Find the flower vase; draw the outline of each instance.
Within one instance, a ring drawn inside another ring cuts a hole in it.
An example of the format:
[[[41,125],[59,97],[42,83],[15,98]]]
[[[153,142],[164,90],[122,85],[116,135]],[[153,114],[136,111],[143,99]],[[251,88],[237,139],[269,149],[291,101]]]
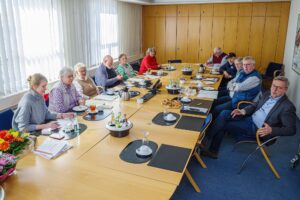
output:
[[[15,167],[10,169],[5,173],[6,174],[0,175],[0,183],[4,182],[10,175],[12,175],[15,170]]]

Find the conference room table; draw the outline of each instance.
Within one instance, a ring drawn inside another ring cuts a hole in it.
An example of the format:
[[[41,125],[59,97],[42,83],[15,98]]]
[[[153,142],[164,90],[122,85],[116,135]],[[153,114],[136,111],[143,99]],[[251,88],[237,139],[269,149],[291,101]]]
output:
[[[141,91],[140,95],[129,100],[131,101],[122,101],[119,97],[112,102],[113,106],[112,112],[116,113],[121,112],[126,114],[129,120],[134,124],[128,136],[122,138],[118,138],[111,136],[105,126],[111,120],[111,116],[99,121],[88,121],[84,120],[82,115],[77,116],[78,122],[86,125],[87,129],[77,137],[68,141],[74,146],[73,148],[57,158],[50,160],[43,158],[32,153],[18,161],[16,172],[5,181],[2,185],[6,193],[6,199],[16,199],[20,200],[33,199],[141,199],[169,199],[177,188],[183,176],[199,137],[199,132],[189,130],[177,129],[175,125],[169,126],[160,126],[151,121],[159,112],[163,112],[165,108],[161,104],[163,99],[177,97],[167,93],[166,87],[170,79],[186,78],[185,86],[190,86],[192,82],[191,76],[182,75],[181,68],[185,66],[191,66],[193,69],[193,77],[197,73],[199,64],[182,63],[180,64],[171,64],[176,67],[176,71],[167,71],[168,75],[161,77],[162,86],[159,93],[147,102],[140,104],[136,100],[149,91],[144,88],[138,88],[134,87],[130,90]],[[119,156],[123,149],[132,141],[143,138],[142,131],[149,131],[148,139],[160,145],[165,144],[190,149],[192,150],[186,162],[182,172],[178,172],[150,166],[146,163],[138,164],[134,164],[123,161]],[[218,81],[213,85],[209,85],[216,89],[220,86],[222,75],[212,75],[207,73],[202,76],[213,77],[217,77]],[[36,146],[40,145],[48,137],[44,136],[38,136]],[[194,115],[180,113],[180,109],[169,109],[169,111],[183,115],[193,116]],[[197,116],[201,118],[205,118],[205,116]],[[196,98],[195,95],[190,98]]]

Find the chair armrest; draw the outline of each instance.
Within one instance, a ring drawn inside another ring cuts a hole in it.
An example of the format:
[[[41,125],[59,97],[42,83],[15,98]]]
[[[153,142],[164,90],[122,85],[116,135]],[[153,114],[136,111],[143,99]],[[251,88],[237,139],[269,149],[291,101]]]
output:
[[[241,105],[245,104],[248,105],[254,104],[254,102],[248,101],[240,101],[239,103],[238,101],[237,109],[241,109]]]

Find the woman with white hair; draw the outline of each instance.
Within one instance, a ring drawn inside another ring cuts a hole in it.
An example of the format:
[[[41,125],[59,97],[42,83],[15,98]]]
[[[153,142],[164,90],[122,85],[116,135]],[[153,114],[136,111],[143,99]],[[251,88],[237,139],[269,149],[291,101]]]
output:
[[[78,93],[85,99],[90,99],[90,98],[99,94],[99,91],[93,80],[88,76],[87,71],[86,65],[82,63],[78,63],[74,66],[76,77],[74,81],[74,84]]]
[[[12,122],[12,127],[16,130],[27,132],[32,132],[43,129],[48,128],[55,129],[60,126],[55,122],[50,120],[54,120],[64,118],[70,118],[74,117],[73,113],[55,113],[49,112],[46,106],[45,101],[43,97],[47,89],[47,85],[48,81],[44,75],[37,73],[28,77],[28,81],[30,89],[22,98],[19,103],[17,109],[15,110]]]
[[[74,107],[78,105],[79,104],[84,104],[84,100],[77,91],[73,83],[72,84],[74,77],[74,72],[72,68],[68,67],[65,67],[60,70],[60,78],[61,80],[57,82],[51,90],[50,92],[49,99],[49,110],[52,111],[60,113],[64,113],[70,111]]]
[[[155,69],[155,70],[160,68],[161,66],[158,64],[155,56],[156,54],[155,48],[148,48],[146,52],[146,56],[143,59],[141,63],[140,70],[139,69],[139,74],[143,74],[144,73],[148,70]]]

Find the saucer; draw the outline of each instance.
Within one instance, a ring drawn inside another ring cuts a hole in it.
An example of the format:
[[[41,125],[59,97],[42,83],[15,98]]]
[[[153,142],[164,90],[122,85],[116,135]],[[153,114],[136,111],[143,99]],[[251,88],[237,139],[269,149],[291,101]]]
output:
[[[169,115],[165,116],[164,119],[164,120],[168,122],[172,122],[176,120],[177,118],[173,115],[171,115],[173,116],[168,118],[167,116]]]
[[[181,98],[181,101],[185,103],[187,103],[191,102],[191,99],[189,98]]]
[[[89,108],[87,111],[88,114],[96,114],[100,111],[97,109],[94,110],[96,111],[91,111]]]
[[[142,146],[136,149],[136,152],[137,156],[142,157],[148,157],[152,155],[153,150],[149,147],[145,145],[142,145]]]
[[[79,105],[81,106],[76,106],[72,108],[73,111],[80,112],[84,111],[88,109],[88,107],[83,105]]]

